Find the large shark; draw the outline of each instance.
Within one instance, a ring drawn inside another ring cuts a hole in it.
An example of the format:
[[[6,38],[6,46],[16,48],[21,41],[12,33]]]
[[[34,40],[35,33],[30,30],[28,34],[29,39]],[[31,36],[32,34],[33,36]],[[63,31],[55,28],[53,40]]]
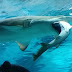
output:
[[[8,42],[12,42],[16,41],[22,51],[24,51],[27,47],[31,39],[36,38],[42,37],[48,35],[59,35],[60,31],[56,31],[56,29],[55,31],[56,25],[51,25],[55,22],[62,21],[71,22],[72,21],[72,17],[70,16],[24,16],[22,17],[18,17],[10,18],[0,21],[0,42],[3,43]],[[65,25],[66,27],[66,24]]]
[[[23,17],[16,17],[7,19],[0,21],[0,41],[1,43],[8,42],[12,42],[17,41],[17,43],[20,42],[24,44],[28,44],[32,38],[36,38],[41,37],[48,35],[58,35],[59,33],[52,27],[52,23],[55,21],[61,20],[59,18],[61,17],[55,17],[41,16],[25,16]]]

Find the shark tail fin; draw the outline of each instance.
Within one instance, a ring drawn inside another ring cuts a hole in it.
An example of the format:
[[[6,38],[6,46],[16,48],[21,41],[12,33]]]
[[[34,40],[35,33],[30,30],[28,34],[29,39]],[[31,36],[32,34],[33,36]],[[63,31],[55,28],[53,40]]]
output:
[[[17,41],[16,42],[18,45],[21,51],[23,51],[29,46],[27,45],[25,46]]]
[[[49,48],[49,44],[43,43],[41,43],[41,47],[42,46],[35,55],[34,53],[33,56],[33,61],[34,61],[43,53]]]

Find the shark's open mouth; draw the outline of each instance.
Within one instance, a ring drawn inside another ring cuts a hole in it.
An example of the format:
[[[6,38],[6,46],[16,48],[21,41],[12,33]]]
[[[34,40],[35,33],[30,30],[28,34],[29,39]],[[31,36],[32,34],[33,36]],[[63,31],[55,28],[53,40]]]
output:
[[[60,35],[61,30],[61,26],[60,26],[59,22],[54,22],[53,24],[52,22],[52,27],[56,30],[57,30]]]

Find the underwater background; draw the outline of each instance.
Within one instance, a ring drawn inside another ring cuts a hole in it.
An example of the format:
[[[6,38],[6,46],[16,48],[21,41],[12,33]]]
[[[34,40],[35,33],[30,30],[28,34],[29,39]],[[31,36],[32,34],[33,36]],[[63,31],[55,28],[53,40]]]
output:
[[[40,38],[36,38],[32,39],[27,49],[23,52],[19,49],[18,45],[15,42],[11,43],[13,42],[8,42],[4,44],[0,43],[0,65],[4,63],[3,62],[7,60],[8,61],[12,64],[16,64],[22,66],[26,68],[31,72],[72,72],[72,28],[68,37],[67,37],[65,41],[64,40],[58,48],[52,47],[54,48],[51,48],[45,52],[35,61],[33,61],[32,56],[38,49],[40,47],[39,43],[43,41],[48,43],[49,41],[53,39],[53,36],[47,36]],[[39,16],[57,16],[61,15],[70,16],[72,15],[72,0],[0,0],[0,20],[2,20],[8,18],[22,16],[30,16],[34,15]],[[72,24],[71,22],[70,24]]]

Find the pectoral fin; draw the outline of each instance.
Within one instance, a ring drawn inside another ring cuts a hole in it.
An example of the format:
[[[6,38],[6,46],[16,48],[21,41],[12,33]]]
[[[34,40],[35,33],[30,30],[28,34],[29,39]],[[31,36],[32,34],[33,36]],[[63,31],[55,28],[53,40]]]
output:
[[[16,42],[18,45],[20,49],[20,50],[24,51],[28,46],[27,44],[26,46],[22,44],[17,41]]]

